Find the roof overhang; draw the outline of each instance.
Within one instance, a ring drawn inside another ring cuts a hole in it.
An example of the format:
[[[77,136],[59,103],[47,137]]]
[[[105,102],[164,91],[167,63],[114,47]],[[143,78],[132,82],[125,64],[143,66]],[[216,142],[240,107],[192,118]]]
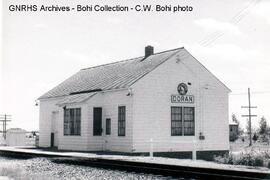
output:
[[[56,105],[61,106],[59,107],[63,106],[77,103],[81,103],[85,101],[86,101],[98,93],[96,92],[93,92],[89,93],[83,93],[79,94],[69,95],[65,97],[61,100],[56,103]]]

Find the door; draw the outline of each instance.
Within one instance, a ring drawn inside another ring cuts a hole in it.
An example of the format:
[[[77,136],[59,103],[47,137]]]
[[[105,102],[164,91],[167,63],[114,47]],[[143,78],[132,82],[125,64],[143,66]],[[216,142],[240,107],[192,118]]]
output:
[[[52,120],[51,135],[51,147],[58,147],[58,136],[59,120],[59,113],[58,111],[54,111],[52,114]]]
[[[96,136],[101,136],[102,134],[102,108],[100,107],[95,107],[93,110],[93,135]]]
[[[104,150],[106,151],[110,150],[110,143],[111,127],[111,117],[110,119],[109,117],[105,119],[105,129],[104,144],[105,142],[104,146]]]
[[[54,147],[55,146],[54,143],[54,133],[51,133],[51,145],[49,146]]]

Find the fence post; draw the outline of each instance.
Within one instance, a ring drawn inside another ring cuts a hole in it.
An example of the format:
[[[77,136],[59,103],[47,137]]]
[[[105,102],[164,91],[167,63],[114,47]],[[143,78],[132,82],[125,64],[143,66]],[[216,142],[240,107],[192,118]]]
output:
[[[153,157],[153,139],[151,137],[150,142],[150,157]]]
[[[196,141],[197,140],[193,139],[193,145],[192,156],[192,160],[196,160],[197,159],[196,152]]]

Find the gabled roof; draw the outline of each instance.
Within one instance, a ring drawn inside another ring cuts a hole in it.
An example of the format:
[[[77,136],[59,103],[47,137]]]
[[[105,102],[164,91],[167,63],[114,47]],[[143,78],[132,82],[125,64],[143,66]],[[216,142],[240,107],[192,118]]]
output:
[[[64,96],[72,94],[76,94],[82,92],[90,92],[94,91],[120,89],[129,87],[141,78],[153,70],[161,64],[172,57],[179,51],[183,50],[183,48],[174,49],[153,54],[145,59],[142,57],[112,63],[94,67],[83,69],[60,84],[40,97],[39,99],[43,99],[48,98]]]

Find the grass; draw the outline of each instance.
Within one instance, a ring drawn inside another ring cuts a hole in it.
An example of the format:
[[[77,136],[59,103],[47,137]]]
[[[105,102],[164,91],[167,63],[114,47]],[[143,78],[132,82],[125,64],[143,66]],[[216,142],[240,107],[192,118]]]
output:
[[[252,150],[250,149],[264,151],[270,150],[270,145],[266,144],[268,143],[257,142],[253,142],[251,148],[249,145],[249,141],[247,140],[244,141],[246,142],[242,142],[239,138],[239,140],[230,143],[230,150],[233,152],[241,151],[246,150]]]

